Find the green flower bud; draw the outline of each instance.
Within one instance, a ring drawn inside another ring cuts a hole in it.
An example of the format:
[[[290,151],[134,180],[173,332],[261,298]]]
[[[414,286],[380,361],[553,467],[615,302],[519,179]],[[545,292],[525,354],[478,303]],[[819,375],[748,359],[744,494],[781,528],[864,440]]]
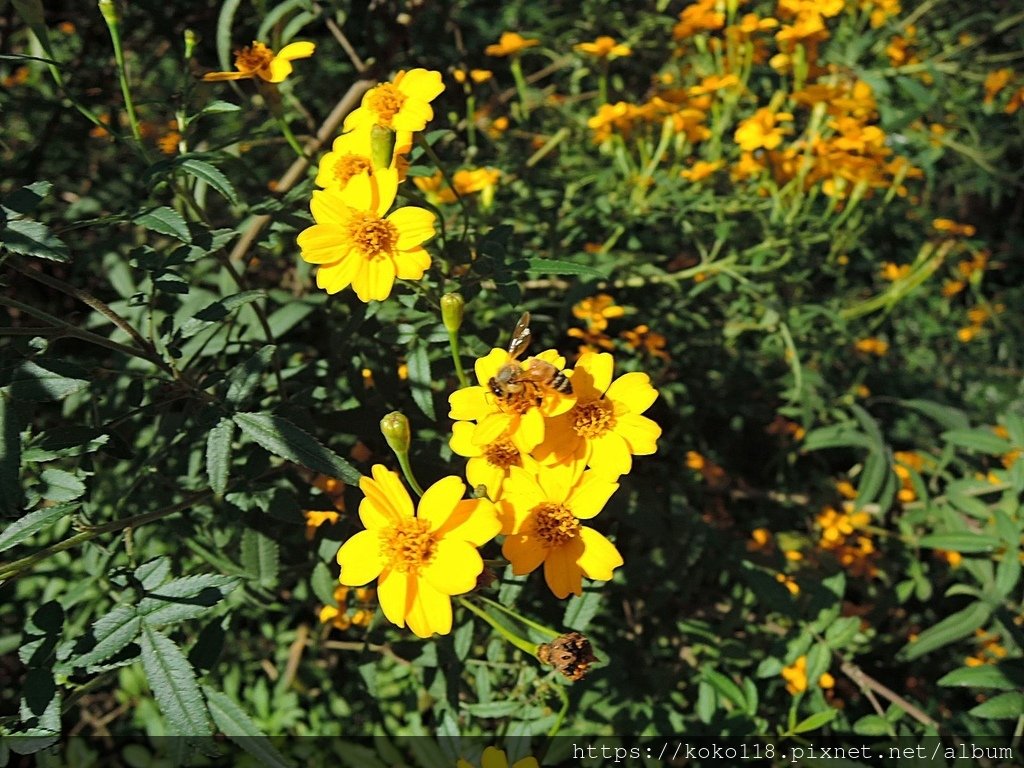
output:
[[[117,26],[120,20],[118,11],[114,0],[99,0],[98,5],[100,12],[108,26]]]
[[[185,29],[183,37],[184,37],[185,57],[187,59],[191,59],[195,48],[198,42],[198,38],[193,29]]]
[[[381,431],[392,450],[398,455],[404,455],[408,453],[411,441],[411,433],[408,418],[399,411],[394,411],[383,417],[380,423]]]
[[[457,332],[461,326],[464,314],[464,300],[460,294],[456,293],[446,293],[441,297],[440,302],[442,320],[445,327],[448,332],[453,333]]]
[[[378,124],[374,124],[371,129],[370,141],[371,149],[371,160],[375,169],[388,169],[392,162],[396,140],[396,135],[394,131]]]

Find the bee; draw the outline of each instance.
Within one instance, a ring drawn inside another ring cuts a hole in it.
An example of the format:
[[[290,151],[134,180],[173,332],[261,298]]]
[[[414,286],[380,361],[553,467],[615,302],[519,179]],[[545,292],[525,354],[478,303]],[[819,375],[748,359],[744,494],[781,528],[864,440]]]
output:
[[[570,379],[561,371],[550,363],[535,357],[528,358],[525,370],[517,361],[529,345],[532,337],[529,325],[530,317],[529,312],[524,312],[514,329],[508,349],[509,362],[502,366],[488,382],[489,389],[494,396],[505,402],[517,402],[525,407],[542,405],[544,392],[550,390],[568,395],[573,393]]]

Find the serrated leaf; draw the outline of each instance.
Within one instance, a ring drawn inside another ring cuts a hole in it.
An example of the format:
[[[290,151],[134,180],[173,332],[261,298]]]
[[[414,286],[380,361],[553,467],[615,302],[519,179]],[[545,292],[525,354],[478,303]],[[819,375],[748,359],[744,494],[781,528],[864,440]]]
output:
[[[50,527],[73,512],[79,506],[76,504],[63,504],[37,509],[12,523],[0,533],[0,553],[24,541],[37,533]]]
[[[1024,692],[1018,691],[1012,691],[999,694],[969,710],[968,714],[978,717],[989,719],[1004,719],[1017,720],[1024,711]]]
[[[231,312],[244,305],[266,296],[265,292],[261,290],[248,290],[219,300],[212,303],[195,313],[194,317],[190,318],[182,324],[180,331],[183,338],[189,338],[205,328],[228,317]]]
[[[952,430],[967,429],[970,425],[969,419],[964,412],[953,407],[922,399],[897,400],[899,405],[915,410],[932,419],[945,428]]]
[[[38,490],[42,497],[49,500],[59,502],[70,502],[80,497],[85,493],[86,487],[84,482],[72,473],[55,468],[46,468],[41,474],[41,479],[45,485]]]
[[[431,374],[427,350],[425,344],[417,344],[410,352],[407,359],[409,381],[411,386],[411,392],[413,400],[424,414],[431,420],[436,420],[431,383]]]
[[[46,225],[30,219],[11,219],[6,222],[6,226],[0,232],[0,245],[14,253],[64,263],[70,261],[70,254],[65,243],[52,233]]]
[[[598,279],[607,279],[607,275],[591,266],[565,261],[553,259],[532,258],[527,260],[527,265],[524,271],[528,275],[546,275],[577,276]]]
[[[154,590],[165,582],[171,574],[171,561],[169,557],[164,556],[153,559],[139,566],[134,573],[135,578],[139,581],[144,589],[148,591]]]
[[[163,634],[146,624],[143,628],[140,645],[142,661],[147,680],[159,707],[167,722],[169,734],[187,736],[210,736],[213,732],[205,702],[201,694],[193,669],[178,646]]]
[[[277,751],[269,740],[236,702],[225,694],[204,685],[202,690],[205,695],[211,716],[219,732],[229,737],[257,759],[261,764],[270,768],[291,768],[293,764],[289,762]]]
[[[918,541],[919,546],[923,547],[953,551],[964,553],[991,553],[1005,545],[998,537],[968,532],[959,533],[937,533],[924,536]]]
[[[358,485],[361,475],[357,470],[306,432],[285,418],[266,413],[238,413],[232,418],[246,436],[273,454],[324,475],[341,479],[352,485]]]
[[[272,345],[266,345],[259,349],[256,353],[241,364],[232,369],[226,376],[228,388],[224,399],[230,404],[237,406],[253,395],[263,377],[263,373],[268,367],[273,359],[276,347]]]
[[[837,716],[839,710],[829,709],[814,713],[799,723],[790,730],[792,734],[804,733],[818,729],[830,722]]]
[[[96,643],[92,649],[73,659],[75,666],[88,668],[100,664],[136,640],[142,627],[142,620],[138,615],[134,606],[118,606],[98,619],[93,625],[91,631]]]
[[[582,595],[572,597],[567,604],[563,617],[563,626],[582,632],[586,630],[592,620],[599,610],[601,605],[601,596],[599,591],[584,591]]]
[[[1011,450],[1012,446],[1008,441],[988,430],[982,429],[956,429],[943,432],[941,438],[948,443],[990,455],[1001,455]]]
[[[140,602],[136,610],[147,626],[157,626],[201,617],[207,613],[239,584],[239,580],[234,577],[215,574],[200,574],[191,576],[181,577],[159,587],[148,594]]]
[[[252,529],[246,529],[243,535],[241,549],[241,563],[243,567],[262,587],[271,588],[276,586],[279,569],[279,545],[270,538]]]
[[[320,602],[329,605],[334,604],[334,590],[338,583],[337,579],[332,575],[329,567],[323,562],[318,562],[314,567],[310,580],[310,583],[314,594]]]
[[[174,237],[187,244],[192,242],[192,238],[185,219],[175,210],[166,206],[162,206],[149,211],[138,216],[132,221],[136,224],[151,231]]]
[[[907,660],[912,660],[969,635],[988,621],[992,611],[991,605],[981,602],[975,602],[967,607],[948,616],[936,624],[923,631],[916,640],[908,643],[901,649],[900,654]]]
[[[19,189],[5,197],[0,205],[10,213],[28,216],[33,214],[42,200],[48,195],[53,185],[48,181],[37,181]],[[35,57],[25,57],[30,59],[39,60]]]
[[[60,400],[86,388],[90,383],[86,380],[67,376],[56,371],[45,368],[30,360],[26,360],[20,364],[14,373],[11,381],[5,388],[12,398],[19,400],[34,401]]]
[[[206,468],[212,490],[219,495],[223,495],[227,488],[231,466],[232,444],[234,432],[234,423],[229,417],[223,417],[216,426],[211,429],[207,437],[206,460]]]
[[[217,191],[230,202],[236,206],[239,202],[234,187],[225,175],[217,168],[206,161],[195,158],[184,158],[177,164],[181,169],[206,183]]]
[[[991,688],[1001,690],[1018,690],[1024,688],[1024,667],[1019,666],[986,664],[978,667],[962,667],[947,674],[938,680],[938,685],[946,687],[962,687]]]

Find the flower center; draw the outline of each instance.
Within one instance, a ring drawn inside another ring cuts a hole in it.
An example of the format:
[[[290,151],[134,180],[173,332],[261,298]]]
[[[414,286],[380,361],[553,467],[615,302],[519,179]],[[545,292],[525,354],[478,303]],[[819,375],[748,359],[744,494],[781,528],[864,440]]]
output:
[[[365,259],[374,259],[388,257],[394,257],[399,233],[395,225],[372,212],[366,211],[358,211],[353,213],[348,224],[348,235],[355,248],[359,250]]]
[[[378,117],[378,123],[389,128],[394,117],[402,108],[407,96],[392,84],[386,83],[375,88],[369,98],[367,105]]]
[[[334,165],[333,172],[334,177],[343,185],[347,183],[353,177],[365,172],[372,172],[372,164],[370,160],[364,156],[350,153],[340,156]]]
[[[264,44],[260,42],[254,42],[252,46],[247,46],[236,52],[235,65],[236,69],[241,72],[252,73],[259,71],[269,66],[274,57],[272,51]]]
[[[611,429],[615,423],[614,414],[610,403],[603,400],[596,400],[588,403],[577,404],[572,411],[573,427],[574,431],[582,437],[591,439],[598,437]]]
[[[569,509],[562,504],[547,502],[540,505],[534,509],[534,515],[536,527],[536,534],[541,540],[545,547],[555,547],[565,544],[578,536],[580,526],[578,521]]]
[[[401,573],[417,574],[421,568],[429,564],[436,553],[437,541],[433,533],[429,531],[429,522],[415,518],[408,518],[402,520],[388,531],[385,535],[381,550],[381,554],[388,563],[388,567]]]
[[[489,464],[499,468],[505,470],[512,466],[521,466],[520,454],[511,441],[507,439],[503,439],[490,444],[485,448],[484,455]]]

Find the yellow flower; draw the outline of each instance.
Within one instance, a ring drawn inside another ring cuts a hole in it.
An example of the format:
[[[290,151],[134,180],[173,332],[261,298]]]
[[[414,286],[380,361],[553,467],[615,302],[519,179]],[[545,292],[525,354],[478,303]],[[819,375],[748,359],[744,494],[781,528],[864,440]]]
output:
[[[337,187],[344,188],[353,177],[360,175],[370,176],[375,171],[371,143],[371,132],[367,130],[353,130],[339,136],[334,140],[331,151],[322,158],[315,181],[316,185],[323,188]],[[405,170],[404,155],[412,149],[412,134],[408,131],[399,131],[394,134],[396,138],[390,167],[397,168],[399,181],[404,180]]]
[[[483,752],[481,758],[480,768],[510,768],[507,758],[503,751],[494,747],[487,747]],[[540,768],[536,758],[529,756],[521,759],[512,764],[511,768]],[[456,768],[475,768],[472,764],[465,760],[460,758],[456,764]]]
[[[667,341],[663,334],[652,331],[645,323],[630,330],[623,331],[620,335],[628,345],[637,350],[643,350],[652,356],[667,360],[669,356],[665,349]]]
[[[499,43],[487,46],[484,51],[486,55],[498,57],[505,57],[520,53],[524,49],[538,45],[541,42],[537,39],[527,39],[514,32],[503,32],[500,37]]]
[[[488,81],[493,78],[493,73],[491,70],[479,69],[471,69],[468,73],[468,79],[470,79],[475,83],[480,84]],[[460,69],[455,69],[452,74],[455,80],[460,84],[464,84],[467,80],[467,74],[466,70]]]
[[[902,279],[909,275],[912,266],[908,264],[902,264],[898,265],[891,262],[884,262],[880,272],[882,279],[894,282]]]
[[[681,177],[691,182],[696,183],[711,176],[724,165],[724,161],[719,160],[714,162],[700,161],[696,161],[691,167],[680,172]]]
[[[204,75],[203,80],[209,82],[258,78],[271,83],[281,83],[292,71],[292,60],[310,57],[314,53],[315,44],[311,42],[296,42],[288,44],[276,54],[262,42],[254,41],[251,46],[245,47],[235,53],[235,71],[227,72],[211,72]]]
[[[807,675],[806,671],[807,661],[806,656],[801,656],[791,665],[787,666],[782,669],[781,674],[786,683],[786,689],[792,696],[807,690]]]
[[[613,37],[607,36],[600,36],[592,42],[586,42],[580,43],[574,46],[574,50],[601,58],[613,58],[629,56],[632,54],[631,48],[624,44],[617,44]]]
[[[796,597],[800,592],[800,588],[795,580],[783,573],[775,573],[775,580],[784,586],[791,595]]]
[[[1013,69],[1005,68],[990,72],[986,77],[983,85],[985,93],[984,99],[984,103],[988,104],[992,103],[995,97],[1013,78]]]
[[[441,72],[417,68],[398,73],[392,82],[380,84],[371,89],[364,95],[360,106],[346,117],[343,128],[347,131],[370,128],[376,124],[395,131],[421,131],[434,116],[430,102],[444,90]]]
[[[499,499],[503,483],[513,466],[523,466],[523,453],[516,446],[508,435],[504,434],[483,445],[473,443],[474,425],[466,421],[458,421],[452,425],[452,435],[449,444],[454,453],[468,458],[466,469],[466,476],[472,488],[483,486],[487,489],[487,495],[493,502]]]
[[[723,27],[725,22],[725,14],[716,10],[717,0],[697,0],[679,13],[679,22],[673,27],[673,38],[679,40],[691,37],[698,32],[719,29]]]
[[[333,510],[304,510],[303,512],[306,522],[306,540],[312,540],[315,536],[316,532],[319,527],[325,523],[336,524],[340,518],[338,512]]]
[[[532,472],[520,467],[513,467],[505,484],[500,504],[503,532],[507,535],[501,552],[511,564],[515,575],[531,573],[543,562],[545,581],[556,597],[564,598],[571,594],[582,595],[582,577],[599,580],[611,580],[615,568],[624,564],[621,555],[611,542],[595,530],[581,525],[579,521],[594,518],[619,486],[591,471],[584,472],[581,462],[548,468],[536,466]]]
[[[398,182],[396,169],[376,171],[372,176],[361,175],[352,178],[344,189],[332,188],[313,192],[311,208],[315,224],[299,234],[297,240],[303,260],[319,265],[316,278],[318,286],[332,295],[351,284],[361,301],[384,300],[390,294],[395,278],[419,280],[430,265],[431,259],[422,244],[434,235],[434,214],[422,208],[402,207],[385,216],[395,198]]]
[[[874,337],[870,337],[858,340],[853,344],[856,350],[865,354],[873,354],[880,357],[888,353],[889,346],[888,342]]]
[[[485,499],[464,500],[465,484],[455,476],[444,477],[425,491],[414,513],[412,499],[396,474],[379,465],[373,465],[371,478],[361,478],[360,487],[365,496],[359,507],[359,515],[366,529],[347,540],[338,552],[337,559],[341,567],[340,581],[343,585],[361,586],[377,578],[377,594],[384,616],[399,627],[406,626],[419,637],[450,633],[452,623],[451,596],[466,593],[474,588],[484,563],[476,549],[492,538],[502,529],[494,505]]]
[[[475,361],[475,370],[479,385],[458,389],[449,396],[450,418],[461,421],[477,421],[470,441],[477,446],[486,446],[505,434],[522,453],[529,453],[544,439],[545,417],[557,416],[569,410],[576,403],[575,395],[567,395],[552,388],[533,385],[498,396],[491,390],[490,382],[504,366],[514,365],[525,371],[533,358],[514,361],[506,350],[495,348],[486,356]],[[546,350],[535,357],[562,370],[566,360],[554,350]]]
[[[605,330],[608,325],[608,320],[622,317],[625,311],[621,306],[617,306],[613,297],[607,294],[600,293],[593,297],[583,299],[572,307],[572,313],[576,318],[587,321],[590,330],[599,332]]]
[[[576,402],[569,411],[546,421],[544,441],[536,448],[535,457],[546,462],[583,461],[602,476],[614,479],[630,471],[633,455],[649,455],[656,451],[661,429],[657,423],[641,414],[651,406],[658,395],[646,373],[629,372],[612,382],[613,360],[612,354],[587,352],[581,356],[571,375]]]
[[[778,124],[782,122],[792,122],[793,116],[788,113],[774,113],[768,108],[760,108],[752,116],[741,122],[734,134],[734,139],[744,151],[751,152],[759,148],[774,149],[781,144],[783,134],[791,132],[789,128]]]

